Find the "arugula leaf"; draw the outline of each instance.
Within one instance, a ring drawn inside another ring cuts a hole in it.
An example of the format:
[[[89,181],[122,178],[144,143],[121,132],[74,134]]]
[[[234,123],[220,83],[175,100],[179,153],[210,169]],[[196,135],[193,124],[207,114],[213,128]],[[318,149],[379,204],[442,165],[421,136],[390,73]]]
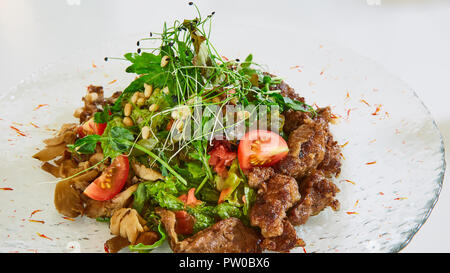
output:
[[[284,106],[287,108],[289,108],[297,111],[308,112],[315,114],[315,112],[313,108],[305,103],[299,101],[293,100],[288,97],[283,97]]]
[[[126,68],[126,72],[130,73],[143,74],[158,73],[162,72],[161,62],[162,56],[146,52],[142,52],[141,54],[133,53],[128,53],[123,56],[133,64]]]
[[[131,146],[128,141],[134,141],[134,137],[132,133],[128,130],[125,128],[116,126],[112,128],[109,135],[107,140],[114,150],[123,153],[128,151],[131,147]]]
[[[111,218],[109,217],[97,217],[96,220],[98,222],[104,222],[109,223]]]
[[[139,184],[137,191],[134,194],[133,208],[134,208],[140,213],[142,213],[143,209],[148,202],[151,202],[155,206],[160,206],[172,210],[180,210],[184,209],[184,203],[174,195],[178,195],[179,191],[177,187],[176,181],[169,179],[165,180],[167,181],[146,182]]]
[[[97,144],[100,140],[101,136],[97,135],[93,134],[95,135],[89,135],[83,138],[79,139],[76,140],[74,144],[70,145],[66,145],[72,152],[82,154],[91,154],[95,153],[95,149]]]
[[[96,112],[94,115],[94,122],[98,124],[106,123],[108,122],[110,118],[109,111],[109,107],[110,106],[106,105],[103,110],[103,111]]]
[[[140,243],[136,245],[130,245],[129,247],[130,251],[136,251],[142,253],[147,253],[156,248],[162,245],[166,238],[166,234],[161,222],[158,225],[158,231],[160,235],[160,239],[153,244],[151,245],[145,245],[141,243]]]

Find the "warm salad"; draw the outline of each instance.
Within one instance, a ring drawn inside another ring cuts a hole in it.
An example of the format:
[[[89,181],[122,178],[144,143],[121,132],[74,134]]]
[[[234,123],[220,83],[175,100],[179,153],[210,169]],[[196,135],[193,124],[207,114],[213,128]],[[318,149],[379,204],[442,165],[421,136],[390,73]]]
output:
[[[138,47],[155,40],[161,42],[157,48],[140,48],[137,53],[126,53],[123,59],[131,63],[125,72],[136,74],[136,78],[122,91],[105,98],[102,87],[90,85],[83,99],[84,106],[75,111],[74,116],[80,120],[80,124],[64,124],[56,137],[44,141],[47,146],[33,157],[43,161],[42,168],[60,179],[55,189],[55,208],[66,217],[88,216],[107,223],[114,237],[105,243],[105,250],[114,253],[127,246],[131,251],[149,252],[167,241],[174,252],[259,252],[265,250],[285,252],[305,244],[297,235],[294,227],[305,223],[309,217],[329,206],[336,210],[340,206],[334,195],[339,191],[330,179],[340,173],[340,149],[329,130],[329,124],[333,117],[329,108],[312,108],[280,78],[261,70],[250,55],[244,60],[229,60],[219,54],[210,42],[210,24],[214,13],[204,18],[199,14],[196,19],[165,25],[161,33],[153,33],[138,42]]]

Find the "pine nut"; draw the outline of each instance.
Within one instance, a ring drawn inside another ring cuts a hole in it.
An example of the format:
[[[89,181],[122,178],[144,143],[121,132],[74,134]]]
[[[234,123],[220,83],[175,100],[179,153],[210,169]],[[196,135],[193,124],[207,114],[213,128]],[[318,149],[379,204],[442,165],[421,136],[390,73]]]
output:
[[[149,84],[144,83],[144,87],[145,89],[144,94],[145,98],[149,98],[151,95],[153,91],[153,86],[151,85],[147,85]]]
[[[132,105],[129,103],[127,103],[124,108],[124,114],[127,118],[128,117],[131,115],[132,109]]]
[[[141,98],[138,99],[136,103],[139,107],[144,105],[145,103],[145,99],[141,97]]]
[[[170,59],[170,57],[166,55],[167,56],[163,56],[161,60],[161,67],[165,67],[168,63]]]
[[[159,106],[157,104],[153,104],[149,107],[149,111],[153,112],[158,110]]]
[[[148,139],[150,135],[150,128],[148,126],[144,126],[141,130],[143,140],[144,139]]]
[[[136,104],[139,94],[137,93],[139,92],[135,92],[132,96],[130,101],[132,102],[130,103]]]
[[[82,111],[83,113],[84,108],[82,107],[78,108],[77,108],[74,113],[73,116],[76,118],[80,118]]]
[[[127,126],[133,126],[133,124],[134,124],[132,119],[129,117],[125,117],[123,120],[124,125]]]
[[[164,94],[169,94],[169,89],[167,86],[163,88],[162,91]]]

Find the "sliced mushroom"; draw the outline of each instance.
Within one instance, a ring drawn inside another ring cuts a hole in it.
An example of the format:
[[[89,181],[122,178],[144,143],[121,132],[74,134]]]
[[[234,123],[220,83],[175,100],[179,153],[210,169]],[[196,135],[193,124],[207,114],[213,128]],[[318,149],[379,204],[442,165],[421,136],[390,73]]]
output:
[[[66,181],[61,181],[57,183],[55,190],[54,201],[55,206],[59,213],[69,217],[76,217],[84,213],[84,208],[82,199],[80,195],[80,192],[73,188],[70,180],[64,180]]]
[[[105,246],[105,250],[106,248],[109,253],[116,253],[122,249],[130,245],[131,244],[128,240],[127,238],[124,238],[120,236],[116,236],[106,241]],[[159,241],[159,236],[156,232],[152,231],[141,232],[137,239],[135,243],[136,244],[142,243],[144,245],[150,245],[154,244],[158,239]]]
[[[54,146],[49,146],[35,154],[33,157],[34,158],[44,162],[52,160],[59,156],[61,156],[63,155],[65,150],[66,150],[66,145],[65,143],[61,143],[61,144]]]
[[[106,201],[98,201],[88,198],[85,200],[86,204],[85,211],[85,215],[91,218],[104,217],[111,217],[116,209],[125,208],[133,193],[137,190],[138,184],[134,184],[136,185],[131,186],[124,191],[115,196],[113,199]]]
[[[60,144],[64,142],[65,143],[72,143],[75,141],[76,137],[76,133],[77,125],[75,124],[63,124],[57,136],[53,138],[47,139],[43,141],[47,146],[55,146]]]
[[[153,169],[145,167],[144,165],[140,165],[140,164],[135,163],[133,164],[132,165],[133,169],[137,176],[145,180],[149,181],[153,181],[160,180],[164,179],[164,178],[161,173]]]
[[[71,144],[75,142],[76,138],[76,132],[77,126],[74,124],[63,124],[57,136],[56,137],[44,140],[44,143],[47,145],[46,148],[33,155],[33,158],[37,159],[44,162],[52,160],[58,157],[63,155],[66,149],[67,144]]]
[[[135,244],[138,237],[141,233],[145,231],[146,227],[145,226],[146,222],[138,213],[135,209],[127,208],[122,208],[115,211],[110,221],[110,230],[113,235],[119,235],[124,238],[127,238],[131,244]]]

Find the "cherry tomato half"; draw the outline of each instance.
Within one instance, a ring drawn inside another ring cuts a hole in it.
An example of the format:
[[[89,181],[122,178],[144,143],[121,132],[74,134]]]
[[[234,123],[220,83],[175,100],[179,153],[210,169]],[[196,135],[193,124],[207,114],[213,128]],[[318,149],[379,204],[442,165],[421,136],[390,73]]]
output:
[[[124,155],[120,155],[114,159],[111,165],[93,182],[85,189],[84,194],[93,199],[99,201],[104,201],[112,199],[116,195],[121,191],[125,184],[128,177],[129,169],[129,162],[128,157]]]
[[[77,132],[80,137],[84,137],[87,135],[97,134],[98,135],[102,135],[106,129],[107,123],[95,123],[94,118],[92,118],[90,119],[78,127]]]
[[[279,135],[273,132],[264,130],[254,130],[247,133],[239,143],[238,152],[238,158],[241,169],[247,170],[257,166],[262,166],[264,167],[271,166],[278,162],[288,154],[289,149],[285,140]]]

